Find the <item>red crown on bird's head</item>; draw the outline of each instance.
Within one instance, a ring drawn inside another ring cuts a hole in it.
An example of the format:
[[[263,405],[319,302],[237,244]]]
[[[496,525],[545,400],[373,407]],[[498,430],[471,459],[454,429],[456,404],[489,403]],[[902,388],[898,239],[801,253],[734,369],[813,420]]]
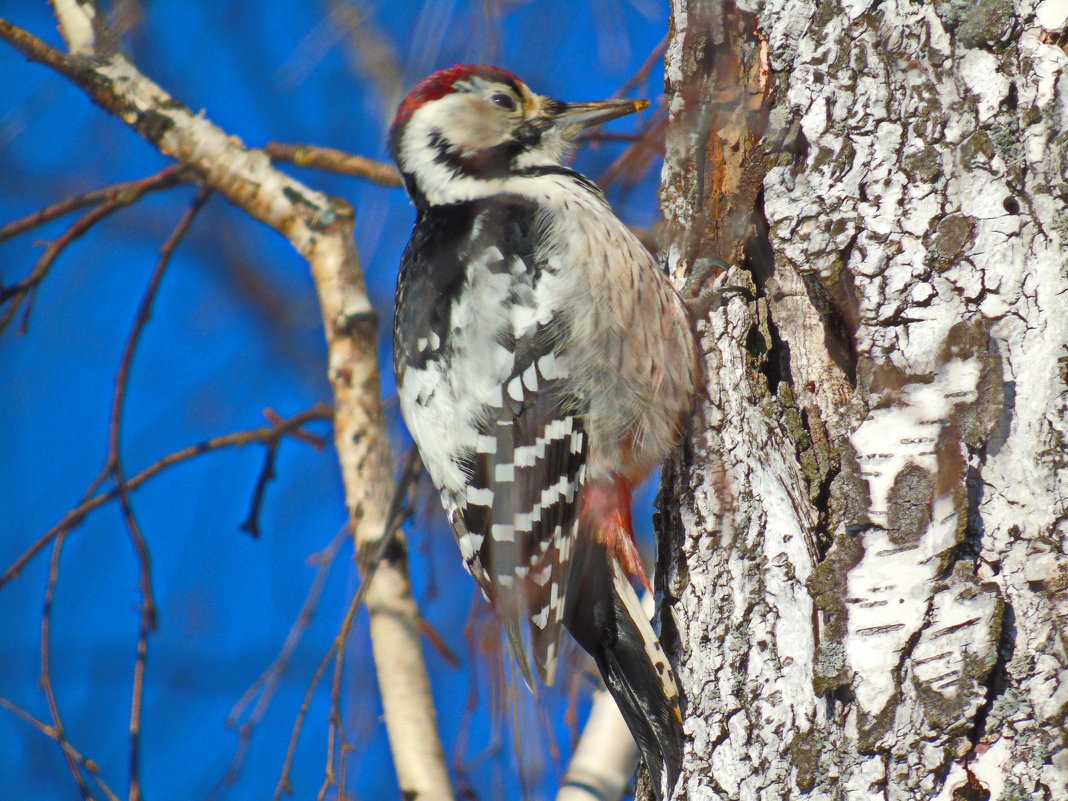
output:
[[[391,130],[391,134],[408,121],[414,112],[428,102],[438,99],[453,92],[457,83],[476,77],[492,82],[509,83],[518,91],[521,82],[513,73],[495,66],[483,64],[457,64],[447,69],[441,70],[424,79],[412,89],[399,106]]]

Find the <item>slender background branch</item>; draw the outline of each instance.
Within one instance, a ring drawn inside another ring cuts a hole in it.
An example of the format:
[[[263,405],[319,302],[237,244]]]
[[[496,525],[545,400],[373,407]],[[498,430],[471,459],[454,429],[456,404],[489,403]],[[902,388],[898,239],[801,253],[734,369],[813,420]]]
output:
[[[129,124],[150,143],[195,171],[203,183],[284,235],[309,262],[316,282],[328,347],[328,371],[334,392],[334,432],[357,550],[374,546],[388,527],[387,509],[393,489],[392,462],[381,405],[375,338],[376,328],[354,245],[351,208],[309,188],[273,169],[266,154],[248,149],[197,114],[181,105],[139,71],[120,53],[88,62],[59,53],[31,34],[0,19],[0,35],[32,59],[52,67],[84,89],[94,101]],[[366,594],[379,681],[401,789],[427,799],[452,798],[422,654],[415,607],[401,550],[379,572]],[[144,664],[144,639],[139,637],[131,723],[131,799],[140,797],[137,779],[140,693]],[[117,492],[134,542],[142,538],[126,496],[127,486],[119,474]],[[77,10],[90,14],[92,6],[65,6],[60,25],[72,31],[93,20],[77,20]],[[147,561],[142,550],[143,587],[147,582]]]

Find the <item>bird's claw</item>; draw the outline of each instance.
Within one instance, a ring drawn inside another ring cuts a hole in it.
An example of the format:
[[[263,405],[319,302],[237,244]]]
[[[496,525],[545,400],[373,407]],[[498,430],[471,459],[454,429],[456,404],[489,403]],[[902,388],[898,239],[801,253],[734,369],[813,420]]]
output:
[[[721,259],[713,257],[706,257],[696,260],[693,264],[680,293],[695,320],[705,319],[713,306],[728,292],[736,292],[752,298],[752,292],[744,286],[733,285],[728,282],[738,273],[738,268],[729,264]]]

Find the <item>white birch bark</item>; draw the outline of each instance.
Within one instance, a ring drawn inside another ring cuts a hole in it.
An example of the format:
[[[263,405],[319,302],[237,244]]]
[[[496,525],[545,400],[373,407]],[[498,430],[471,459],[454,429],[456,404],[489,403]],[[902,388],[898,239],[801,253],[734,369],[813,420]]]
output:
[[[334,438],[345,487],[345,497],[358,554],[372,554],[389,524],[390,500],[394,490],[393,467],[382,407],[375,341],[377,317],[368,299],[353,237],[353,213],[348,204],[315,191],[276,169],[264,151],[252,149],[173,98],[120,53],[98,54],[91,60],[68,59],[42,42],[0,19],[0,33],[32,58],[52,66],[84,89],[96,102],[128,124],[157,149],[196,172],[200,181],[226,197],[231,203],[280,232],[309,263],[316,285],[328,348],[328,371],[334,394]],[[377,567],[363,599],[369,614],[374,660],[395,767],[403,796],[424,801],[453,801],[423,654],[418,616],[407,572],[406,546],[398,534],[390,551]],[[94,53],[96,28],[101,24],[95,4],[89,0],[55,0],[56,18],[73,57]]]
[[[676,0],[666,66],[672,116],[661,201],[675,232],[668,267],[679,279],[702,257],[720,257],[743,268],[729,283],[749,285],[753,297],[729,292],[701,327],[708,381],[693,434],[666,474],[665,497],[681,496],[661,517],[666,638],[677,639],[680,677],[688,703],[686,772],[677,799],[1068,799],[1068,109],[1067,0],[885,0],[767,0],[742,4]]]

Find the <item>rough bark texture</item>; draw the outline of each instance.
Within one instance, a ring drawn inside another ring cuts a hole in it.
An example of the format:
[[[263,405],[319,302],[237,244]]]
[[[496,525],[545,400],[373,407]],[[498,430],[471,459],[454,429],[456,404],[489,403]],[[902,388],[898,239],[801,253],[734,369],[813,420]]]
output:
[[[666,639],[677,629],[678,667],[688,704],[686,773],[677,799],[1068,799],[1068,254],[1068,56],[1064,50],[1067,0],[885,0],[770,0],[748,3],[676,0],[666,66],[673,125],[665,164],[662,203],[675,232],[667,266],[679,280],[704,258],[718,257],[743,267],[727,281],[752,292],[728,291],[700,328],[708,378],[692,435],[665,475],[665,497],[681,496],[660,518]]]

